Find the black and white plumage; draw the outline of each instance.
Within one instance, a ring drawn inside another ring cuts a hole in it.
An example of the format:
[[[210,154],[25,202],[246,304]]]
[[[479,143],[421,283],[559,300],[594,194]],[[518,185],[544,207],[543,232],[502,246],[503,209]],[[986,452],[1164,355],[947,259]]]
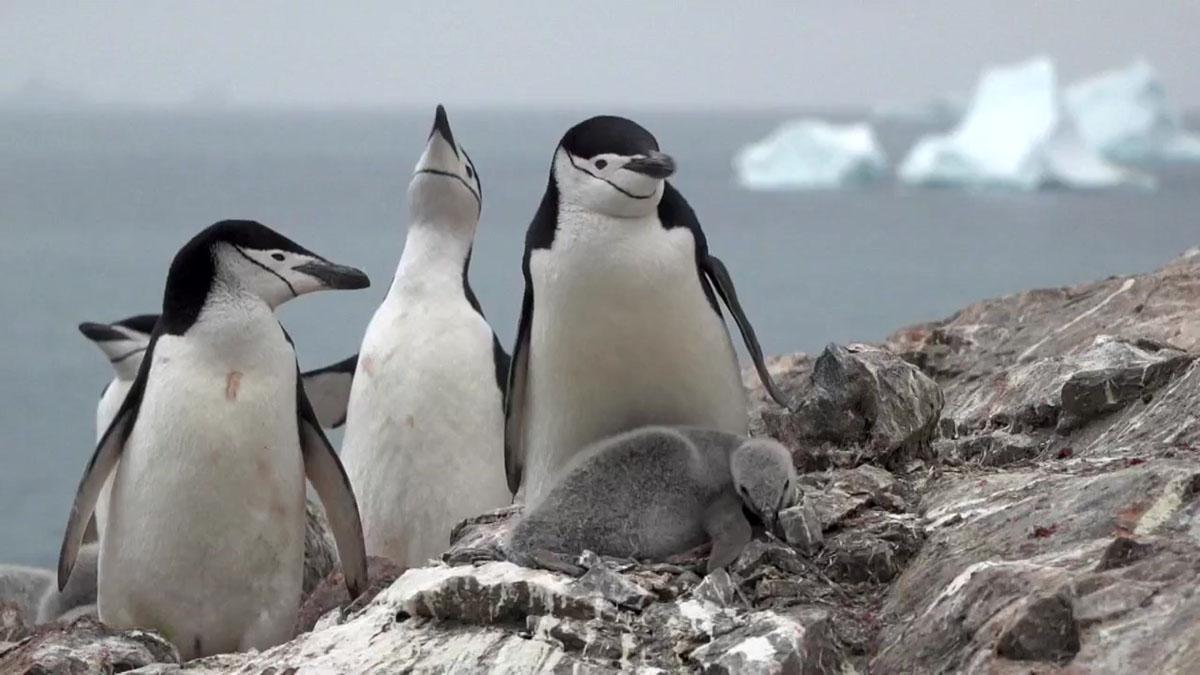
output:
[[[99,442],[79,485],[64,536],[57,575],[61,589],[71,575],[85,527],[107,478],[113,477],[99,557],[98,603],[101,620],[117,628],[154,627],[173,641],[185,658],[274,645],[290,637],[301,595],[306,475],[324,504],[352,597],[366,584],[366,567],[357,505],[342,467],[326,438],[301,386],[294,347],[273,313],[277,306],[297,296],[325,289],[356,289],[370,284],[363,272],[330,262],[255,221],[222,221],[200,232],[177,252],[167,275],[162,311],[130,391]]]
[[[482,312],[468,281],[468,268],[482,204],[479,176],[465,150],[452,132],[444,109],[439,105],[426,146],[416,166],[408,190],[410,221],[404,247],[391,287],[364,334],[351,392],[342,457],[361,506],[368,552],[411,567],[421,565],[445,552],[453,526],[462,520],[510,502],[503,471],[503,390],[509,361]]]
[[[676,169],[673,159],[661,152],[653,134],[626,118],[593,117],[569,129],[556,149],[546,191],[527,232],[523,266],[525,289],[507,393],[506,468],[510,491],[523,486],[526,501],[534,501],[549,489],[553,474],[587,443],[648,424],[698,425],[740,435],[747,431],[747,403],[735,352],[717,301],[719,296],[735,319],[762,381],[777,401],[784,402],[764,366],[761,350],[723,263],[709,252],[700,223],[684,196],[665,180]]]

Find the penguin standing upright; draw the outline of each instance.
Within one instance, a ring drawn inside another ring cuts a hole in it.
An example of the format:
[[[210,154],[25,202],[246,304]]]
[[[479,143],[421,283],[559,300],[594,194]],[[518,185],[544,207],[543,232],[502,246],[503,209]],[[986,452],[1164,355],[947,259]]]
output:
[[[447,549],[451,530],[458,521],[510,502],[503,471],[503,389],[509,361],[483,314],[468,281],[468,265],[481,210],[480,182],[470,158],[456,141],[443,108],[438,105],[434,124],[408,189],[411,222],[393,283],[365,332],[351,391],[342,457],[361,506],[368,554],[390,558],[406,566],[419,566]]]
[[[161,314],[129,393],[99,442],[80,483],[64,536],[57,575],[60,590],[70,578],[85,528],[107,477],[113,476],[107,519],[100,542],[98,598],[100,620],[116,628],[154,628],[170,639],[185,659],[217,653],[273,646],[291,637],[300,599],[305,531],[305,475],[312,482],[327,511],[351,597],[366,585],[366,567],[357,506],[345,473],[322,431],[300,383],[295,348],[274,315],[274,308],[295,297],[318,290],[364,288],[370,283],[361,271],[331,263],[257,222],[223,221],[203,230],[178,251],[168,271]]]
[[[733,345],[717,302],[718,295],[732,313],[764,385],[777,402],[784,400],[767,373],[755,334],[741,307],[725,265],[709,253],[701,225],[684,197],[666,180],[676,169],[671,157],[661,152],[654,136],[633,120],[602,115],[588,119],[569,129],[555,150],[547,189],[527,232],[523,268],[525,289],[507,394],[506,465],[509,488],[515,493],[523,483],[525,502],[533,504],[549,490],[553,477],[575,453],[593,441],[645,425],[694,425],[741,435],[747,432],[747,402]]]

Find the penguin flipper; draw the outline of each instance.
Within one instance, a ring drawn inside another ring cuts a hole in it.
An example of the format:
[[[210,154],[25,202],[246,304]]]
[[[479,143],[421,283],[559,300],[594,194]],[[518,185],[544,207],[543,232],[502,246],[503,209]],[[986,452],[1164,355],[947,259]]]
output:
[[[118,463],[126,442],[133,430],[140,408],[152,362],[154,351],[162,326],[155,326],[137,374],[120,407],[100,439],[77,488],[60,550],[58,569],[58,587],[61,592],[66,586],[76,562],[87,527],[92,518],[102,487]]]
[[[525,406],[528,365],[530,347],[529,343],[533,317],[533,305],[532,290],[527,279],[520,317],[516,341],[510,363],[507,388],[505,396],[505,467],[507,482],[510,492],[515,496],[519,490],[523,473],[524,461],[523,432],[525,417]]]
[[[350,357],[331,365],[303,373],[301,377],[305,391],[321,426],[330,429],[337,428],[345,424],[351,388],[357,364],[358,353]]]
[[[315,489],[325,509],[336,543],[346,585],[351,599],[356,598],[367,586],[367,561],[361,520],[356,500],[346,472],[324,433],[305,392],[297,366],[297,408],[300,445],[307,477]]]
[[[729,310],[738,326],[761,382],[770,395],[779,405],[790,409],[789,403],[774,381],[766,367],[762,350],[754,330],[741,306],[731,277],[723,262],[709,253],[703,260],[701,264],[704,272]]]
[[[712,542],[707,568],[707,572],[726,567],[735,561],[752,537],[752,529],[742,510],[742,502],[731,494],[724,494],[705,510],[703,525]]]

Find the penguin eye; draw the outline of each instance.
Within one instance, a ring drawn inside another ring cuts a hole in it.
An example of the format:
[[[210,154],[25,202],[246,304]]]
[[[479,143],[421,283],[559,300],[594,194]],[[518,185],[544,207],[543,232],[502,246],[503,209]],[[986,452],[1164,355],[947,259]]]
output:
[[[272,258],[277,261],[283,261],[285,258],[284,254],[277,252],[272,254]]]
[[[474,177],[474,173],[472,168],[469,164],[465,166],[466,170],[466,174],[468,178],[472,178]]]
[[[594,163],[597,169],[604,169],[607,165],[607,161],[603,159],[597,159]]]

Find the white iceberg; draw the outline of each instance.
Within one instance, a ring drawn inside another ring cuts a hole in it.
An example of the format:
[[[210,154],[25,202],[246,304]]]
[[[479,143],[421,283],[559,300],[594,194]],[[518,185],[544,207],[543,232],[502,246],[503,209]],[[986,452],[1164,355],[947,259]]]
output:
[[[870,126],[866,124],[835,125],[816,119],[801,119],[785,123],[766,138],[739,151],[734,159],[734,166],[740,185],[755,190],[794,189],[823,189],[870,182],[885,174],[888,162]]]
[[[1069,117],[1065,114],[1058,90],[1054,66],[1048,58],[1038,58],[1021,64],[990,69],[983,74],[966,115],[956,128],[949,133],[923,137],[911,150],[898,171],[900,179],[907,183],[921,185],[992,186],[1028,190],[1049,186],[1076,188],[1101,188],[1125,184],[1148,185],[1148,177],[1108,162],[1083,144]]]
[[[1179,113],[1170,105],[1165,89],[1152,66],[1140,61],[1123,69],[1106,72],[1076,83],[1066,90],[1065,101],[1083,139],[1089,146],[1110,158],[1122,161],[1172,160],[1200,161],[1200,138],[1184,130]]]

